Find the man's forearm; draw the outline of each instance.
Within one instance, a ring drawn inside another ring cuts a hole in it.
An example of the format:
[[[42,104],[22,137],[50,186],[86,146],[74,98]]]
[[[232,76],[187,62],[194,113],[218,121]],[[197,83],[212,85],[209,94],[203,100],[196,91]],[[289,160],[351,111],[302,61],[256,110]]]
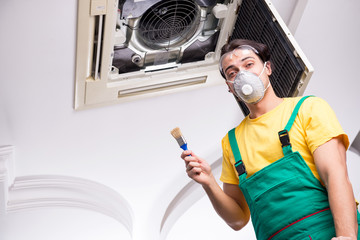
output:
[[[321,178],[325,184],[327,189],[330,207],[333,215],[335,228],[337,236],[351,237],[353,239],[357,239],[357,234],[358,230],[357,219],[356,205],[352,188],[347,172],[346,157],[346,149],[341,137],[336,137],[318,147],[314,152],[315,163]]]
[[[333,179],[329,180],[327,188],[328,192],[330,206],[334,220],[335,227],[337,236],[344,236],[351,237],[357,239],[358,228],[357,219],[356,205],[353,193],[352,185],[347,177],[334,177]]]
[[[245,226],[249,220],[250,213],[247,206],[242,208],[238,205],[242,203],[237,202],[236,198],[238,198],[238,194],[234,193],[233,196],[230,196],[223,191],[218,184],[214,183],[207,186],[203,186],[203,187],[209,198],[214,208],[218,214],[229,226],[235,230],[239,230]],[[238,188],[238,186],[235,187]]]

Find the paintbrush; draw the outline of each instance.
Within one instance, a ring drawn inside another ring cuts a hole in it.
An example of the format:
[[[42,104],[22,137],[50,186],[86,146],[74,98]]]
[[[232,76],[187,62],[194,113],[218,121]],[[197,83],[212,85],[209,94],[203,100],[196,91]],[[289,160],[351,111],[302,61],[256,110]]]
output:
[[[184,151],[189,149],[187,149],[187,143],[184,137],[181,132],[179,127],[174,128],[171,132],[171,135],[175,138],[178,143],[181,149],[182,148]]]

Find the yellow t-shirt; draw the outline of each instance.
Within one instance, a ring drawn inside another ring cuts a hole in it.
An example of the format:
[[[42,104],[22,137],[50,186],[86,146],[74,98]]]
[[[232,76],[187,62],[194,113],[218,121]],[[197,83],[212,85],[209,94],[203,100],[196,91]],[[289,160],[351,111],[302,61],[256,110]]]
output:
[[[248,115],[236,128],[235,133],[241,155],[247,171],[248,177],[277,160],[284,157],[278,135],[279,131],[284,129],[298,100],[299,102],[300,97],[294,98],[285,98],[284,101],[271,111],[255,119],[250,119]],[[335,137],[342,136],[344,144],[347,150],[349,143],[348,137],[344,132],[337,119],[335,114],[329,105],[323,99],[316,97],[310,97],[303,102],[293,125],[289,133],[290,141],[293,151],[298,151],[310,168],[315,177],[321,181],[314,162],[313,153],[318,147]],[[239,179],[234,164],[235,162],[227,134],[222,140],[223,157],[222,168],[222,173],[220,178],[221,182],[238,185]]]

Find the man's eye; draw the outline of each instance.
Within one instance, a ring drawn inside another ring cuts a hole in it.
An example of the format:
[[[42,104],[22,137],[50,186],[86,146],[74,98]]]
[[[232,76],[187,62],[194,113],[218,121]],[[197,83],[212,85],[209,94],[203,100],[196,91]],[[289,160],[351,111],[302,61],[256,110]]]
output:
[[[248,63],[247,65],[246,63],[246,68],[248,68],[252,67],[254,63]]]
[[[231,78],[235,77],[237,73],[236,71],[232,71],[228,73],[228,77]]]

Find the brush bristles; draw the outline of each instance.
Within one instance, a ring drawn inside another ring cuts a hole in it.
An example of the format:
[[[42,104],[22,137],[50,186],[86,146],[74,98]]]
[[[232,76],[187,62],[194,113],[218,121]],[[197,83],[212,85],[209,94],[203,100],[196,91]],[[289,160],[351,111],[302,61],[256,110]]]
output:
[[[179,127],[174,128],[171,132],[171,135],[176,139],[180,137],[182,136],[180,135],[182,135]]]
[[[179,145],[180,146],[184,145],[185,143],[186,145],[186,141],[184,137],[183,137],[179,127],[174,128],[171,132],[171,135],[175,138]]]

